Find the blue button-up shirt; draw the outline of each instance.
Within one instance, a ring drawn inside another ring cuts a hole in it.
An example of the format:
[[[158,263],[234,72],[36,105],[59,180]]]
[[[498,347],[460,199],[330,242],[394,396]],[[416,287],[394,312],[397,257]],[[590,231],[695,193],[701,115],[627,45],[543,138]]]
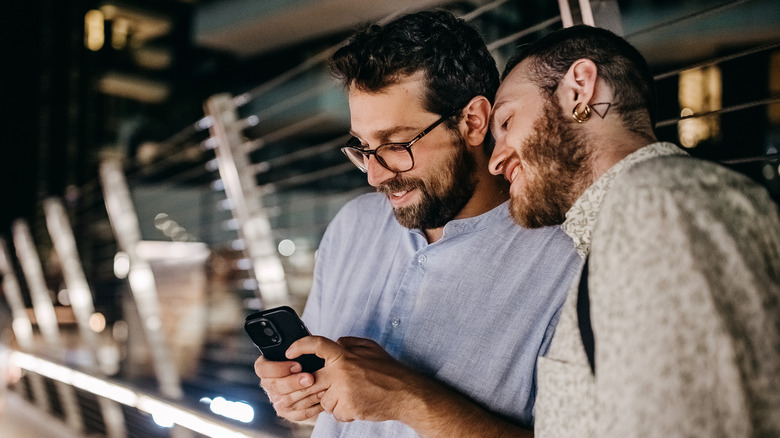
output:
[[[557,227],[529,230],[512,223],[506,203],[477,217],[454,220],[445,225],[442,238],[430,245],[419,230],[407,230],[397,222],[385,195],[369,194],[358,197],[343,208],[328,227],[318,251],[313,285],[303,318],[312,333],[334,339],[344,336],[355,336],[373,339],[395,358],[420,372],[447,384],[485,406],[489,410],[531,428],[533,421],[536,358],[546,352],[567,290],[581,263],[569,238]],[[418,435],[412,429],[398,422],[365,422],[338,423],[328,413],[319,415],[313,437],[413,437]]]

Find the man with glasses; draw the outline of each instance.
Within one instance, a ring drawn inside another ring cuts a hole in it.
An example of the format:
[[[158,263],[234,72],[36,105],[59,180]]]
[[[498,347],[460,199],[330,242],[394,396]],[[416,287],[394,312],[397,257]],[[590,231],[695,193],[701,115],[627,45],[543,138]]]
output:
[[[309,352],[325,358],[325,367],[313,374],[301,373],[297,362],[271,362],[259,357],[254,367],[279,415],[295,422],[317,418],[314,437],[498,436],[523,435],[533,424],[536,358],[547,350],[567,288],[581,263],[571,243],[558,227],[531,230],[514,226],[507,209],[507,183],[487,172],[490,144],[487,132],[491,103],[499,83],[496,65],[477,31],[446,12],[423,12],[402,17],[384,26],[370,26],[360,31],[331,59],[331,69],[348,90],[352,138],[343,149],[379,193],[361,196],[346,205],[328,227],[319,249],[312,290],[302,319],[315,335],[298,341],[286,353],[290,359]]]

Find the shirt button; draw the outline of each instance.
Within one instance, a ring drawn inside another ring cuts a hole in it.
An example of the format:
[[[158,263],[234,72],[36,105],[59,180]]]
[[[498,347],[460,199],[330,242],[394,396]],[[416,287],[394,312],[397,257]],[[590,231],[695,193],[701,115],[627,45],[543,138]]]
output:
[[[399,326],[401,322],[400,319],[401,318],[396,317],[392,319],[391,324],[394,328]]]
[[[423,264],[426,262],[427,258],[425,255],[422,255],[418,257],[418,263],[422,265]]]

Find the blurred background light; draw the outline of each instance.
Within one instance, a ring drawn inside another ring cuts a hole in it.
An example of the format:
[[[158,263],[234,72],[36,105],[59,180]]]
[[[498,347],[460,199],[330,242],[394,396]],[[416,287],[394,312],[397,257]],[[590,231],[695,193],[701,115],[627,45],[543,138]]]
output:
[[[128,254],[124,252],[120,251],[115,254],[114,261],[114,275],[119,279],[126,279],[130,271],[130,260]]]
[[[284,256],[290,256],[294,254],[296,249],[295,243],[289,239],[284,239],[279,243],[278,248],[279,253]]]
[[[85,46],[92,51],[98,51],[103,47],[105,38],[104,23],[104,14],[99,10],[90,10],[85,15]]]

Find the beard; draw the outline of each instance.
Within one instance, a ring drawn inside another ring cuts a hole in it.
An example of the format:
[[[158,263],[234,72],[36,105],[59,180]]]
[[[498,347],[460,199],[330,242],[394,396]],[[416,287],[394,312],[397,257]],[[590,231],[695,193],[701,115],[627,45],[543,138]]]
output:
[[[395,216],[399,223],[406,228],[423,230],[440,228],[455,217],[472,197],[476,187],[476,160],[468,151],[464,140],[459,137],[454,143],[455,153],[450,155],[440,167],[431,171],[427,177],[419,178],[405,178],[402,173],[376,189],[387,195],[401,191],[418,189],[421,199],[415,204],[394,209]]]
[[[562,224],[565,220],[565,214],[588,186],[591,172],[591,154],[583,133],[576,131],[573,127],[574,122],[570,122],[563,117],[564,112],[554,98],[546,99],[542,116],[534,123],[532,135],[524,141],[520,148],[522,152],[522,172],[525,183],[517,193],[512,193],[509,206],[511,215],[515,222],[524,227],[533,228]]]

